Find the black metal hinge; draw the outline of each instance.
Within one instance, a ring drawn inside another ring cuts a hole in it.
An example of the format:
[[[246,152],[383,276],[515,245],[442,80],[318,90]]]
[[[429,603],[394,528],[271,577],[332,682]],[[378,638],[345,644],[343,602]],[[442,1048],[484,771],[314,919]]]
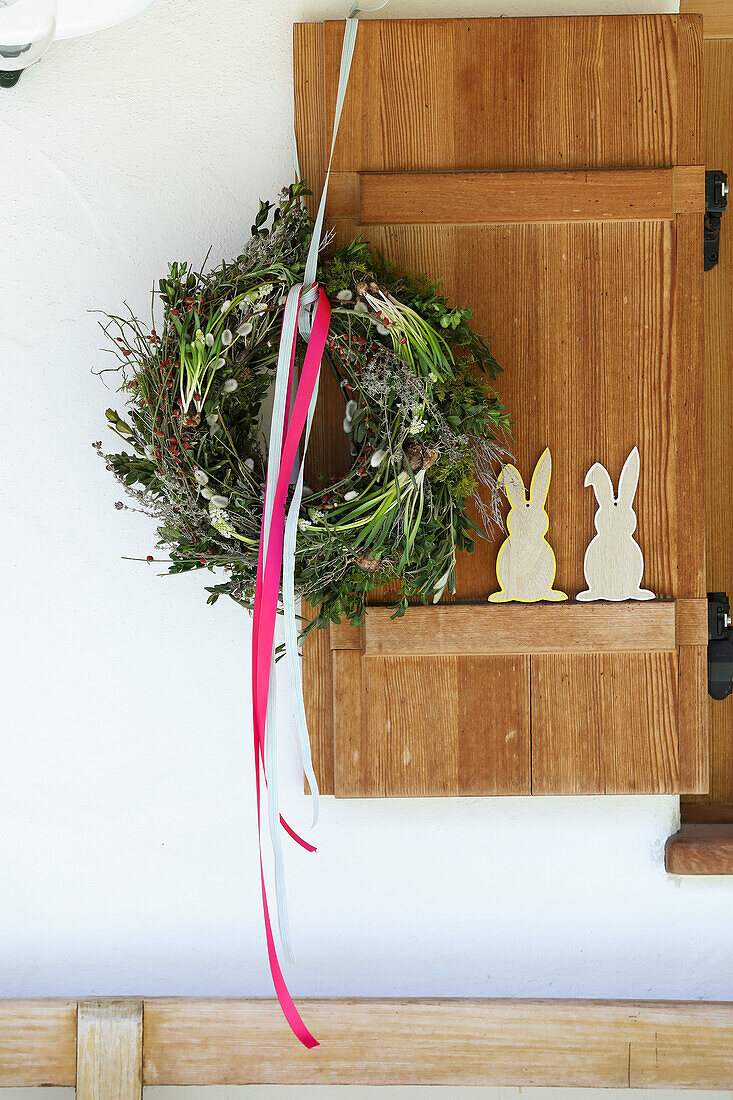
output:
[[[722,700],[729,696],[733,690],[733,640],[731,636],[731,620],[729,599],[726,593],[708,593],[708,693],[713,699]]]
[[[718,170],[706,170],[705,177],[705,207],[704,230],[704,270],[708,271],[717,265],[719,257],[719,240],[721,221],[721,217],[727,206],[728,183],[726,173]]]

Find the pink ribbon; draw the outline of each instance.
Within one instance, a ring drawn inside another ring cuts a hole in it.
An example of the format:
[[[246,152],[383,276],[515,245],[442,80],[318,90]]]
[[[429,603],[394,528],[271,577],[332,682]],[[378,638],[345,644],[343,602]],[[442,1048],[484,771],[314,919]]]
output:
[[[286,415],[292,399],[292,406],[283,440],[281,458],[275,489],[269,530],[265,530],[264,505],[259,551],[253,617],[252,684],[257,819],[262,899],[269,965],[277,997],[290,1028],[304,1046],[311,1048],[319,1045],[301,1019],[286,985],[279,962],[270,917],[264,870],[261,831],[261,782],[267,780],[265,761],[266,721],[274,643],[275,626],[281,583],[287,495],[311,401],[317,382],[328,333],[331,309],[325,292],[319,287],[315,315],[299,381],[295,384],[295,361],[297,334],[292,334]],[[317,849],[297,835],[280,814],[280,823],[290,837],[307,850],[313,852]],[[268,483],[273,473],[268,469]]]

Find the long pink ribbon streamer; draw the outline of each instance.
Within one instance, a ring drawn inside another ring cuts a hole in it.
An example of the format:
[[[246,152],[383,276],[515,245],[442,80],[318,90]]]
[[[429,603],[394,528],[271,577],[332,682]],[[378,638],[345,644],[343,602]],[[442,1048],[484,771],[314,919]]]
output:
[[[281,581],[287,495],[312,396],[317,382],[328,333],[331,312],[327,297],[322,289],[318,287],[318,298],[313,325],[283,442],[280,467],[276,484],[269,530],[265,530],[264,507],[259,552],[253,618],[252,673],[254,744],[259,855],[263,908],[269,965],[277,997],[290,1028],[303,1045],[309,1049],[319,1045],[304,1023],[293,1002],[281,970],[271,924],[264,870],[261,831],[261,776],[266,782],[265,755],[266,720],[276,619]],[[290,357],[289,398],[294,385],[296,339],[294,333]],[[297,835],[281,816],[280,822],[290,836],[309,851],[316,850]],[[288,398],[285,408],[291,406]]]

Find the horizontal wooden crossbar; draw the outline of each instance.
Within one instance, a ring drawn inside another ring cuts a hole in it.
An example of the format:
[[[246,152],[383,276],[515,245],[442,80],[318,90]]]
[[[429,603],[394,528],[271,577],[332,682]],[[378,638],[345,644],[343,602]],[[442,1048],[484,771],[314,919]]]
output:
[[[366,1000],[336,999],[299,1001],[299,1009],[322,1043],[315,1051],[305,1051],[291,1035],[276,1002],[269,1000],[132,999],[83,1001],[0,1001],[0,1086],[77,1086],[82,1100],[139,1100],[144,1085],[324,1084],[609,1087],[662,1087],[729,1088],[733,1079],[733,1003],[572,1000]]]
[[[465,225],[593,221],[670,220],[677,214],[704,212],[704,167],[695,165],[660,169],[624,169],[475,172],[335,173],[330,191],[329,216],[346,217],[365,225],[428,224]]]
[[[347,624],[331,626],[331,649],[362,649],[364,656],[387,657],[410,656],[620,652],[626,651],[647,652],[674,651],[679,645],[704,645],[707,641],[707,601],[702,599],[664,600],[635,603],[577,603],[570,601],[559,604],[448,604],[437,607],[412,607],[404,618],[393,618],[390,608],[375,606],[369,608],[361,632]]]

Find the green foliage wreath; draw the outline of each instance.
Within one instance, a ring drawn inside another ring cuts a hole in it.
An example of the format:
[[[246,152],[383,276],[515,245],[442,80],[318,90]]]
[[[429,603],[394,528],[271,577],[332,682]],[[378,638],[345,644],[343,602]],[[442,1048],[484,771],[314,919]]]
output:
[[[453,308],[426,277],[404,275],[359,239],[322,257],[318,275],[333,307],[326,359],[344,394],[344,428],[351,445],[352,465],[337,482],[309,487],[302,504],[296,560],[296,591],[318,610],[317,627],[345,618],[358,625],[370,592],[390,584],[396,613],[403,614],[412,598],[434,603],[455,586],[456,551],[472,549],[475,535],[486,535],[498,517],[497,471],[504,460],[508,415],[490,385],[499,370],[484,339],[470,329],[471,311]],[[158,288],[164,314],[157,331],[133,316],[108,316],[103,328],[112,341],[128,406],[124,417],[109,409],[106,420],[128,449],[102,457],[139,507],[158,521],[158,546],[168,551],[168,573],[221,568],[225,578],[207,589],[211,604],[224,593],[249,609],[253,604],[266,463],[261,413],[274,378],[285,295],[301,279],[313,226],[303,206],[304,184],[284,189],[276,206],[261,202],[249,242],[237,260],[205,273],[193,273],[186,263],[173,263]],[[477,505],[478,525],[466,511],[470,499]]]

